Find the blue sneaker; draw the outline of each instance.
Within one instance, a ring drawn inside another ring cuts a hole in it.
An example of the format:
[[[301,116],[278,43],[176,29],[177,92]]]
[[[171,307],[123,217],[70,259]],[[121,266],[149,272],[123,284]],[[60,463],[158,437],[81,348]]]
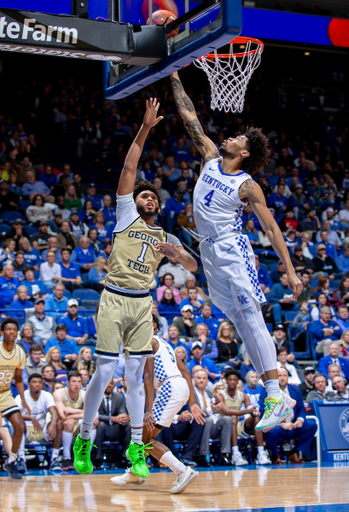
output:
[[[26,472],[27,470],[26,463],[25,459],[23,459],[19,457],[17,457],[17,462],[16,460],[18,472],[21,474],[27,473]]]
[[[6,462],[3,467],[4,470],[14,479],[22,479],[22,477],[19,472],[17,466],[16,462],[11,462],[13,463]]]

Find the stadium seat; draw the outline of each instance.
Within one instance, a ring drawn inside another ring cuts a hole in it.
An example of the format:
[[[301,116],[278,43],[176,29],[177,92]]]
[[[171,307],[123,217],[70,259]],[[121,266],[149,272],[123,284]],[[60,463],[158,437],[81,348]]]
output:
[[[79,289],[73,291],[73,298],[74,298],[80,301],[87,301],[85,300],[92,301],[99,301],[99,296],[97,292],[95,290],[91,289]]]
[[[271,267],[270,271],[278,270],[277,269],[277,263],[274,263]]]
[[[333,290],[337,290],[339,285],[340,280],[338,279],[333,279],[335,280],[330,281],[330,286]]]
[[[37,232],[38,232],[38,228],[36,227],[30,226],[26,226],[25,228],[31,236]]]
[[[64,290],[64,295],[66,298],[71,299],[72,296],[70,291],[67,289]]]
[[[267,323],[266,326],[268,330],[268,331],[272,333],[273,331],[273,324],[271,323]]]
[[[23,209],[27,209],[30,205],[31,207],[31,201],[27,200],[19,200],[18,203],[19,203],[19,207]]]
[[[40,279],[40,271],[35,271],[34,269],[34,279],[36,280]]]
[[[3,216],[3,221],[6,223],[12,223],[17,219],[22,219],[24,222],[25,220],[22,214],[18,211],[11,211],[9,212],[4,212],[2,218]]]
[[[319,280],[317,279],[313,279],[315,280],[311,280],[310,283],[313,287],[315,289],[318,285]]]
[[[11,230],[11,227],[8,225],[4,224],[0,224],[0,234],[4,235],[6,233]]]

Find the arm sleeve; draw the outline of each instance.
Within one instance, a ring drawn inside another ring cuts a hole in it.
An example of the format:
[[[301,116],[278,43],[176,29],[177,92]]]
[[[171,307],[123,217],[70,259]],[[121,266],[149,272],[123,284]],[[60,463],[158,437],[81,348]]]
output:
[[[122,231],[128,226],[133,223],[135,219],[139,216],[134,199],[133,198],[133,193],[123,195],[117,195],[117,204],[116,213],[117,223],[115,229],[116,233]]]

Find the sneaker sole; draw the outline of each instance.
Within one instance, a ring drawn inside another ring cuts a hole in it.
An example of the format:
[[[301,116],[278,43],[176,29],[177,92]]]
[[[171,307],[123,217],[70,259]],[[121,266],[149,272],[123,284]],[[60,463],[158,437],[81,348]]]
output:
[[[87,471],[82,471],[78,469],[75,465],[75,463],[72,469],[71,467],[67,469],[64,470],[68,471],[74,469],[80,474],[83,475],[88,475],[92,473],[93,471],[93,466],[91,470]]]
[[[14,477],[8,469],[7,467],[6,469],[7,464],[4,464],[3,468],[8,474],[12,479],[22,479],[22,477],[20,474],[19,477]]]
[[[120,481],[122,480],[117,481],[117,479],[120,477],[114,477],[110,479],[112,483],[113,483],[120,486],[129,485],[141,485],[147,480],[143,478],[142,478],[137,482]]]
[[[199,475],[199,473],[198,471],[194,471],[194,472],[188,480],[181,486],[173,491],[171,488],[170,493],[173,494],[178,494],[182,493],[186,489],[188,485],[197,479]]]

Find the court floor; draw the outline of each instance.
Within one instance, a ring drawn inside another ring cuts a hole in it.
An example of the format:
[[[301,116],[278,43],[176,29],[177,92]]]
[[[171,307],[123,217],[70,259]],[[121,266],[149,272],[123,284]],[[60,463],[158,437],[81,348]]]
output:
[[[154,472],[146,483],[141,486],[118,487],[109,481],[116,471],[100,471],[88,476],[80,476],[76,472],[53,475],[47,471],[29,473],[22,481],[14,481],[0,473],[0,511],[15,512],[60,512],[64,511],[83,512],[214,512],[251,512],[255,511],[266,512],[349,512],[349,466],[332,464],[293,466],[252,468],[219,468],[212,471],[201,471],[198,480],[181,495],[172,495],[168,492],[174,479],[173,474],[165,470]]]

